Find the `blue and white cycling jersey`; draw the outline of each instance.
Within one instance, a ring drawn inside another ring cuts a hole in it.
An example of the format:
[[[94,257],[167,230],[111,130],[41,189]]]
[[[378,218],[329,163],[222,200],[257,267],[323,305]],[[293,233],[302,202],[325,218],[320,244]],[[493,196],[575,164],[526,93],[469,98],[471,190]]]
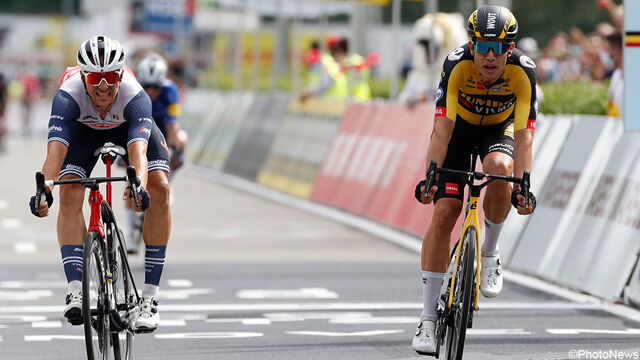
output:
[[[165,137],[168,137],[167,129],[167,125],[171,123],[176,122],[181,114],[181,108],[179,102],[179,93],[178,88],[174,82],[168,79],[165,79],[162,84],[161,92],[156,100],[152,102],[152,115],[155,122]]]

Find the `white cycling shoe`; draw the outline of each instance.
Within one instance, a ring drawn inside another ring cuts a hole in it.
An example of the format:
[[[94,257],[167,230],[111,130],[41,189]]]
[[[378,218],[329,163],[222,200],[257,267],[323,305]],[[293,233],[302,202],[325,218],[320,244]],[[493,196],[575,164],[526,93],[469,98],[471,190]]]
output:
[[[158,327],[159,323],[159,313],[157,308],[158,304],[157,299],[150,297],[144,297],[140,299],[139,310],[139,314],[137,319],[135,323],[135,327],[136,331],[141,332],[153,332]]]
[[[499,257],[499,254],[492,256],[481,256],[480,289],[482,295],[488,298],[492,298],[496,296],[501,292],[503,285],[502,269]]]
[[[66,305],[64,309],[63,314],[70,324],[75,325],[79,325],[83,324],[82,311],[82,291],[75,292],[71,292],[66,295]]]
[[[416,330],[412,343],[412,347],[418,354],[425,355],[434,355],[436,350],[435,326],[435,322],[430,320],[422,320],[419,324]]]

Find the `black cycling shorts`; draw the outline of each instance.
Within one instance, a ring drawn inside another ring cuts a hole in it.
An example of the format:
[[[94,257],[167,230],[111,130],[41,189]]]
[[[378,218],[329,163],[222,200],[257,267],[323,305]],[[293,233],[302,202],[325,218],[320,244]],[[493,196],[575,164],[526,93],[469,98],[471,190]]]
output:
[[[128,133],[129,128],[126,123],[115,128],[107,130],[99,130],[93,129],[79,122],[74,122],[70,133],[68,151],[61,170],[59,176],[61,178],[66,175],[72,174],[82,178],[89,177],[99,157],[93,155],[95,150],[101,147],[107,142],[111,142],[127,149]],[[165,139],[158,127],[154,124],[148,144],[147,152],[148,166],[148,172],[160,170],[170,173],[169,162],[169,156]],[[128,158],[124,159],[128,164]]]
[[[454,129],[448,147],[444,163],[441,167],[465,171],[470,170],[471,160],[471,154],[474,147],[478,148],[481,161],[488,154],[492,152],[500,152],[509,155],[512,159],[514,158],[513,135],[514,130],[513,123],[513,119],[509,119],[499,124],[487,126],[472,125],[463,120],[458,119],[455,124]],[[457,198],[462,201],[464,196],[464,182],[458,175],[444,174],[440,174],[438,181],[438,190],[434,197],[434,202],[444,197],[451,198]]]

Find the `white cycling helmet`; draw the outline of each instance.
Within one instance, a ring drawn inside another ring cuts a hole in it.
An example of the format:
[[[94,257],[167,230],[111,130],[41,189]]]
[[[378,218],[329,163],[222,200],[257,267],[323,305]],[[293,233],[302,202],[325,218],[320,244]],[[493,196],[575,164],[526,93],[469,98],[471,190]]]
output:
[[[144,86],[149,84],[160,85],[166,78],[168,70],[168,66],[165,60],[159,54],[149,54],[138,64],[136,76],[140,84]]]
[[[124,65],[125,57],[124,51],[121,45],[118,41],[102,35],[97,35],[82,43],[77,55],[77,61],[78,65],[83,72],[106,72],[122,70]]]

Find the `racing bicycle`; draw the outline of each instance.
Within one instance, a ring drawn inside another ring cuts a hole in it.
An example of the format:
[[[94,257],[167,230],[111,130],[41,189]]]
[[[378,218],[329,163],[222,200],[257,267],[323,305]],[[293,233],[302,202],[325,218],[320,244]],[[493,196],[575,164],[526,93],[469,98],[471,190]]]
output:
[[[481,190],[493,181],[500,180],[519,184],[525,199],[525,208],[529,207],[530,189],[530,174],[528,170],[524,171],[522,178],[484,173],[475,171],[478,149],[473,149],[470,171],[463,171],[444,168],[437,168],[437,162],[432,160],[427,171],[427,178],[426,189],[430,189],[434,185],[436,174],[451,174],[459,176],[469,188],[465,212],[465,217],[459,237],[451,253],[449,266],[440,292],[437,310],[438,317],[435,328],[436,346],[435,358],[439,358],[441,344],[445,346],[446,360],[462,360],[467,327],[471,329],[473,321],[473,312],[478,310],[478,302],[480,270],[480,244],[478,212],[479,200]],[[475,180],[484,182],[476,184]]]
[[[129,183],[136,205],[139,206],[138,189],[140,181],[133,166],[127,167],[127,177],[111,177],[111,166],[118,155],[125,156],[125,149],[108,142],[94,152],[95,157],[99,155],[106,166],[106,177],[96,177],[60,180],[45,180],[44,173],[36,172],[36,204],[40,202],[45,190],[45,186],[79,184],[90,190],[88,202],[91,208],[90,221],[83,248],[82,305],[82,315],[88,360],[111,359],[111,352],[116,360],[127,360],[131,358],[133,334],[137,332],[134,326],[137,315],[137,306],[140,299],[127,258],[125,238],[118,225],[111,206],[112,189],[110,183],[125,181]],[[106,200],[102,195],[99,188],[99,183],[106,183]]]

